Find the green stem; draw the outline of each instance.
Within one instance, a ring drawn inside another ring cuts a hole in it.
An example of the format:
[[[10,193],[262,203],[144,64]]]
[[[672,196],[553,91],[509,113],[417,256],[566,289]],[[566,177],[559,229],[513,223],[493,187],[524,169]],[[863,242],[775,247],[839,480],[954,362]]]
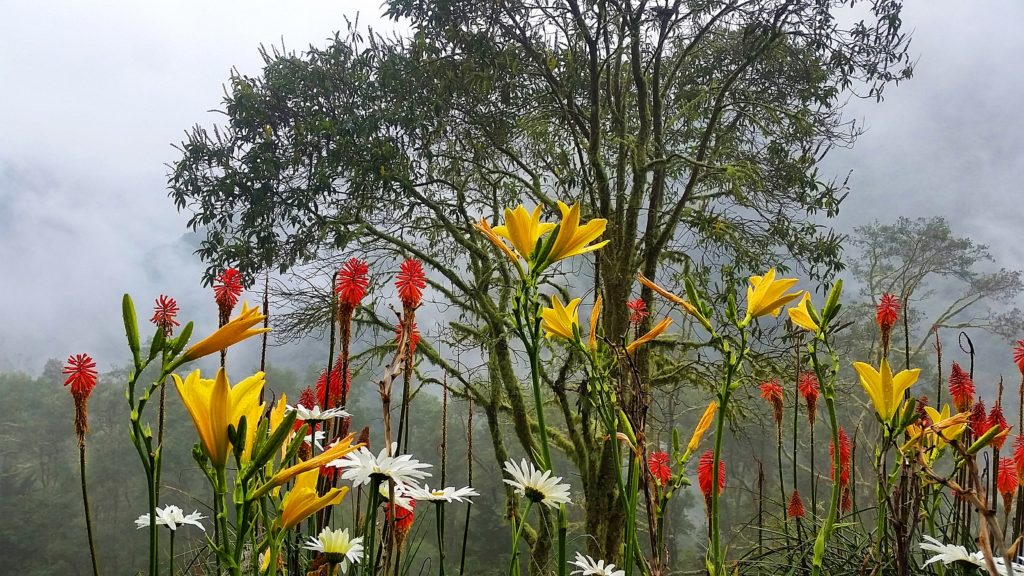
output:
[[[92,568],[94,576],[99,576],[98,562],[94,540],[91,516],[91,512],[88,495],[86,476],[86,460],[85,443],[84,440],[79,443],[80,453],[80,468],[81,484],[82,490],[88,541],[91,557]],[[154,518],[155,517],[151,516],[151,524],[155,525]]]
[[[171,530],[169,538],[169,575],[174,576],[174,542],[176,530]]]
[[[732,382],[736,372],[742,362],[746,352],[746,325],[742,324],[740,331],[740,348],[738,354],[728,363],[726,378],[723,388],[720,392],[721,401],[718,409],[715,433],[715,442],[713,452],[711,492],[711,510],[710,514],[711,534],[711,543],[708,553],[710,557],[708,566],[712,576],[725,576],[725,561],[721,548],[721,531],[719,513],[719,467],[727,406],[732,392]]]
[[[466,513],[462,541],[462,546],[460,556],[460,561],[459,576],[465,576],[466,555],[470,522],[470,515],[472,506],[472,502],[468,502],[466,508]]]
[[[532,505],[532,500],[528,499],[526,507],[520,519],[517,527],[513,521],[513,536],[511,556],[508,573],[512,576],[518,576],[520,572],[518,556],[519,542],[522,530],[525,525],[527,516]]]
[[[444,503],[440,501],[435,502],[436,510],[436,530],[437,542],[439,553],[439,576],[445,576],[445,555],[444,532]]]
[[[825,547],[833,529],[838,509],[841,491],[841,461],[838,420],[835,408],[835,397],[834,382],[831,378],[826,380],[817,356],[816,346],[812,344],[811,355],[812,362],[818,379],[824,386],[824,395],[829,418],[832,441],[832,474],[833,478],[831,495],[828,513],[824,522],[820,528],[815,542],[812,566],[812,576],[818,576],[821,572],[821,568],[823,564]],[[836,372],[837,360],[829,347],[829,351],[833,358],[833,377]]]
[[[365,536],[364,539],[367,543],[365,551],[365,557],[368,561],[364,563],[368,571],[363,571],[364,575],[374,576],[376,572],[376,562],[377,558],[375,536],[376,538],[376,527],[377,503],[379,492],[380,480],[376,478],[372,478],[370,486],[370,493],[368,494],[367,503],[366,525],[364,531]],[[391,513],[394,517],[395,511],[392,509]]]

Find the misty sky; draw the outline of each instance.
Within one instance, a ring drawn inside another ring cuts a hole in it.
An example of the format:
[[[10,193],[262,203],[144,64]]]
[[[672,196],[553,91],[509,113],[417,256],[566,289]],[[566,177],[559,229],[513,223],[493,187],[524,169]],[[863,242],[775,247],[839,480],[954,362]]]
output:
[[[172,146],[194,122],[213,124],[231,67],[251,76],[259,73],[258,44],[284,44],[293,49],[325,44],[346,13],[380,29],[390,27],[378,17],[378,1],[61,2],[23,2],[0,0],[0,88],[0,370],[15,368],[37,372],[45,360],[83,351],[92,352],[103,369],[125,362],[119,313],[121,293],[133,293],[143,321],[154,297],[163,292],[177,297],[186,316],[208,320],[196,330],[203,333],[215,319],[209,290],[200,287],[201,264],[190,252],[196,240],[185,233],[186,214],[178,214],[166,194],[166,165],[178,157]],[[957,232],[990,244],[1003,265],[1024,269],[1024,252],[1019,233],[1024,212],[1019,201],[1024,171],[1024,113],[1019,103],[1024,86],[1020,63],[1024,50],[1024,2],[908,0],[903,22],[915,34],[911,51],[919,60],[913,80],[889,90],[884,103],[854,101],[847,106],[850,116],[865,121],[870,130],[853,149],[834,152],[823,169],[837,175],[853,169],[852,191],[837,222],[843,228],[900,215],[946,215]]]

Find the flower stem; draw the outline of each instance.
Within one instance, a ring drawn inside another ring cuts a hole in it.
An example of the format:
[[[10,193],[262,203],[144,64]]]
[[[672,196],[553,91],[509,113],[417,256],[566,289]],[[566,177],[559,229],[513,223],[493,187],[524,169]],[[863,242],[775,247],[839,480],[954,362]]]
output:
[[[838,422],[835,406],[835,398],[834,379],[824,379],[824,372],[817,356],[817,340],[812,346],[810,357],[819,382],[823,384],[825,401],[829,418],[832,446],[832,488],[828,514],[818,533],[814,546],[814,551],[812,565],[812,576],[818,576],[821,572],[821,568],[823,564],[825,547],[833,529],[838,509],[841,490],[841,453]],[[838,360],[828,346],[828,342],[823,342],[833,358],[832,378],[838,370]]]
[[[80,467],[81,483],[85,513],[85,519],[87,531],[88,542],[91,555],[92,568],[94,576],[99,576],[98,561],[94,541],[90,506],[88,496],[86,476],[86,457],[85,444],[84,440],[79,443],[80,453]],[[155,521],[155,518],[151,516],[151,523]]]
[[[726,356],[729,360],[726,373],[726,379],[720,394],[720,403],[716,420],[715,441],[713,452],[712,470],[710,523],[711,543],[708,553],[710,557],[708,567],[711,572],[711,576],[725,576],[725,561],[721,548],[721,533],[719,511],[719,468],[727,406],[732,392],[732,383],[736,372],[740,367],[746,352],[746,324],[741,324],[740,329],[740,337],[739,352],[734,355],[727,352]]]
[[[176,530],[171,530],[169,538],[169,575],[174,576],[174,542]]]
[[[532,500],[527,500],[527,504],[517,527],[513,521],[513,537],[510,563],[508,573],[512,576],[519,576],[520,570],[518,555],[519,543],[522,530],[526,522],[526,519],[532,505]]]
[[[436,529],[437,537],[437,542],[439,553],[439,576],[445,576],[445,556],[444,533],[444,503],[439,501],[435,503],[436,507],[436,511],[435,515],[437,525]]]
[[[376,549],[376,523],[377,505],[380,483],[380,479],[374,478],[371,481],[370,490],[368,495],[367,508],[365,531],[365,541],[367,542],[366,553],[367,562],[364,564],[368,571],[364,571],[364,575],[374,576],[376,572],[376,564],[377,558]],[[393,519],[396,514],[393,508],[391,512]]]

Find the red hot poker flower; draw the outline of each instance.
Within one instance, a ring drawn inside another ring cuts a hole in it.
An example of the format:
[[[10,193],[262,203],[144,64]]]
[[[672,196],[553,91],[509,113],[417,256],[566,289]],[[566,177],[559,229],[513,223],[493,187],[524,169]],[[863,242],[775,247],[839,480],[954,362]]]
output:
[[[331,408],[340,406],[343,398],[346,398],[349,390],[351,378],[351,373],[350,371],[343,380],[341,376],[342,362],[342,357],[340,354],[331,370],[329,390],[327,384],[327,378],[326,371],[322,371],[316,383],[316,400],[322,408]]]
[[[1024,340],[1017,340],[1014,346],[1013,351],[1013,359],[1015,363],[1018,367],[1019,371],[1024,375]]]
[[[849,487],[845,487],[842,492],[840,504],[840,510],[845,513],[852,511],[853,506],[852,495],[851,491]]]
[[[405,307],[414,308],[420,304],[422,296],[422,292],[426,285],[425,274],[420,260],[416,259],[408,259],[400,265],[400,271],[397,276],[396,285],[400,299]]]
[[[971,430],[976,438],[981,436],[989,429],[989,418],[983,400],[979,398],[977,402],[973,405],[969,419],[969,425]]]
[[[92,358],[87,354],[77,354],[69,357],[67,362],[62,372],[67,375],[64,385],[69,386],[73,396],[78,397],[86,398],[91,394],[97,383],[97,373],[95,369],[96,365]]]
[[[876,307],[876,323],[882,331],[891,331],[898,319],[901,307],[900,300],[895,295],[888,293],[884,293],[881,297],[880,301]]]
[[[777,425],[781,426],[782,419],[783,415],[784,401],[783,389],[778,378],[773,378],[760,384],[760,396],[772,406],[773,412],[773,416]]]
[[[629,321],[632,325],[636,326],[643,322],[649,315],[649,314],[646,304],[641,297],[627,302],[627,308],[631,311]]]
[[[969,374],[961,368],[957,362],[953,362],[948,382],[949,388],[955,406],[959,413],[969,409],[973,400],[974,392],[974,384]]]
[[[1001,431],[1008,430],[1009,427],[1002,410],[1001,405],[998,401],[992,408],[987,417],[987,430],[998,426]],[[1005,441],[1006,435],[993,440],[992,445],[996,450],[1000,450]]]
[[[1014,443],[1013,459],[1019,475],[1024,475],[1024,435],[1018,435]]]
[[[819,396],[819,383],[816,375],[812,372],[802,372],[798,379],[798,388],[805,401],[807,408],[809,420],[812,426],[815,422],[816,410],[816,402]]]
[[[1013,495],[1016,491],[1019,485],[1019,479],[1015,464],[1012,458],[1001,458],[999,461],[999,469],[997,477],[997,486],[998,490],[1004,497]]]
[[[336,289],[340,305],[352,309],[357,307],[366,294],[369,285],[368,266],[366,262],[353,257],[343,265],[338,274],[338,283]]]
[[[839,481],[841,488],[849,485],[852,451],[852,444],[844,428],[840,427],[838,435],[839,439],[840,480]],[[829,450],[830,460],[835,457],[834,447],[834,443],[830,441]],[[830,472],[830,476],[834,481],[834,468]]]
[[[214,284],[215,301],[221,313],[222,317],[227,317],[235,307],[243,289],[241,272],[234,268],[226,268],[222,274],[215,279]]]
[[[704,495],[706,502],[710,502],[713,478],[713,469],[714,453],[710,448],[701,457],[699,461],[697,470],[699,487]],[[718,469],[718,480],[717,493],[720,494],[724,489],[726,481],[726,471],[725,462],[720,459]]]
[[[410,510],[399,506],[395,506],[394,520],[396,532],[396,542],[401,549],[409,533],[414,521],[414,513],[416,505],[416,500],[409,499]],[[388,523],[392,523],[392,505],[389,503],[385,505],[385,511]]]
[[[165,335],[170,335],[174,327],[179,326],[179,322],[175,319],[179,311],[179,307],[174,299],[164,295],[160,295],[155,301],[154,312],[150,322],[162,329]]]
[[[651,475],[659,485],[664,486],[668,483],[672,475],[671,469],[668,465],[669,459],[669,455],[663,451],[657,451],[651,453],[648,458],[648,465]]]
[[[69,386],[75,403],[75,433],[80,446],[84,446],[85,436],[88,431],[88,421],[87,406],[88,398],[97,383],[96,364],[88,354],[79,354],[70,356],[62,372],[67,375],[64,385]]]
[[[797,490],[794,490],[788,504],[786,513],[788,518],[803,518],[806,512],[804,504]]]
[[[411,354],[415,353],[416,348],[421,339],[421,335],[415,322],[412,325],[412,330],[410,335],[409,348]],[[402,329],[401,323],[396,326],[396,344],[401,337]]]

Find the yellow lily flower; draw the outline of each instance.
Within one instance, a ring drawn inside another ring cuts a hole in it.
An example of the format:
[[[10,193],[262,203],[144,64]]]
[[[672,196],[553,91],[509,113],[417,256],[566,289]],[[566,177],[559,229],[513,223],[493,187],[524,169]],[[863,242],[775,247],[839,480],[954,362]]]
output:
[[[268,332],[270,328],[260,328],[256,329],[251,328],[266,318],[260,311],[259,307],[250,308],[247,302],[244,302],[241,312],[226,324],[207,337],[188,348],[183,355],[183,361],[191,361],[223,350],[252,336]]]
[[[697,451],[700,443],[704,435],[710,427],[714,419],[718,407],[718,403],[712,399],[695,428],[692,436],[687,446],[686,452],[684,456],[684,460]]]
[[[670,292],[646,277],[641,273],[637,273],[637,280],[642,284],[661,296],[681,307],[689,314],[697,319],[706,328],[710,331],[711,327],[710,323],[700,312],[695,306],[686,300]]]
[[[597,250],[607,244],[607,240],[593,244],[589,244],[599,237],[606,230],[607,220],[598,218],[592,219],[580,227],[580,212],[579,203],[574,203],[571,208],[559,200],[558,206],[562,214],[562,219],[555,239],[548,256],[548,262],[556,262],[563,259]]]
[[[201,378],[198,369],[188,375],[184,381],[177,375],[173,375],[176,387],[193,421],[205,453],[217,469],[225,466],[230,449],[228,434],[229,424],[237,428],[243,415],[247,418],[246,435],[242,459],[246,460],[251,454],[259,419],[265,405],[259,403],[259,394],[265,383],[264,373],[260,372],[243,380],[232,389],[223,369],[219,369],[215,380]]]
[[[590,350],[597,350],[597,343],[598,321],[603,301],[602,300],[602,296],[599,294],[593,306],[591,313],[589,325],[588,346]]]
[[[785,293],[797,283],[798,279],[776,279],[776,273],[774,268],[768,271],[764,276],[750,276],[747,291],[747,320],[768,314],[778,316],[783,306],[800,296],[802,292]]]
[[[942,447],[950,440],[958,438],[967,427],[968,421],[969,413],[961,413],[951,416],[951,410],[949,405],[944,405],[941,412],[930,406],[925,406],[924,409],[929,419],[932,423],[931,428],[936,438],[938,447]]]
[[[661,321],[645,334],[631,342],[626,348],[627,353],[631,354],[642,345],[656,338],[664,332],[672,322],[671,318],[665,316]]]
[[[327,506],[339,504],[348,491],[347,487],[329,489],[324,495],[318,496],[317,491],[318,469],[314,469],[297,476],[293,487],[282,499],[280,516],[276,519],[276,525],[285,531],[293,527],[303,520]]]
[[[268,482],[268,486],[262,487],[259,492],[264,492],[266,488],[283,485],[294,477],[312,470],[316,470],[330,462],[358,449],[364,444],[352,444],[355,437],[355,433],[351,433],[316,456],[300,462],[275,474]]]
[[[903,400],[904,393],[915,383],[919,376],[921,369],[904,370],[894,375],[887,361],[883,359],[880,367],[880,371],[876,371],[872,366],[862,362],[853,362],[853,367],[857,371],[860,382],[881,419],[885,422],[890,421]]]
[[[812,318],[808,310],[808,305],[810,302],[810,293],[805,291],[800,301],[794,306],[788,309],[788,315],[791,321],[796,325],[805,330],[816,333],[820,331],[820,327]]]
[[[269,416],[268,429],[268,435],[272,436],[283,420],[287,411],[287,397],[285,393],[282,393],[277,403],[271,411]]]
[[[541,327],[546,333],[546,338],[559,337],[569,340],[575,339],[575,330],[578,330],[578,324],[577,309],[581,299],[577,298],[570,301],[567,305],[563,305],[557,296],[552,295],[552,307],[542,309],[541,314],[542,321]]]
[[[555,223],[544,223],[540,221],[541,213],[541,206],[537,206],[532,212],[528,212],[522,204],[513,210],[505,208],[505,225],[493,227],[493,233],[500,237],[507,239],[511,242],[517,252],[525,259],[529,260],[534,251],[541,236],[547,233],[555,227]]]
[[[489,241],[505,253],[506,256],[513,262],[518,264],[519,258],[508,246],[502,238],[497,235],[485,219],[481,218],[479,222],[475,226]]]

